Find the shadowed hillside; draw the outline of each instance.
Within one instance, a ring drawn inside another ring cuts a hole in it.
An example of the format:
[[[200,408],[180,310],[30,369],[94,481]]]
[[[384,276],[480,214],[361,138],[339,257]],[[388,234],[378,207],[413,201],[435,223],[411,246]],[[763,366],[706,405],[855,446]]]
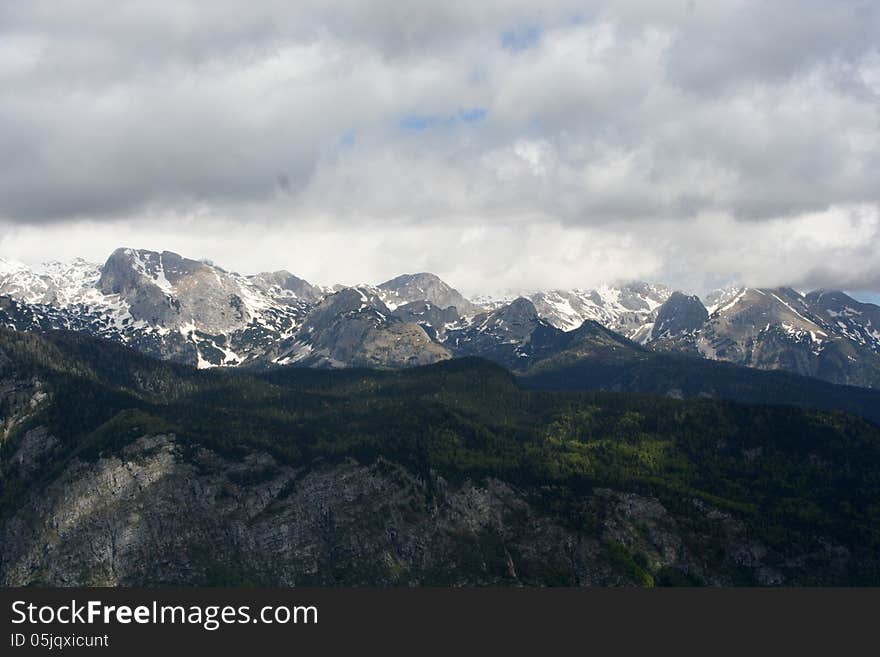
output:
[[[460,359],[402,371],[278,369],[258,376],[239,371],[201,371],[151,360],[125,348],[72,334],[30,335],[0,330],[0,425],[2,429],[2,580],[4,584],[155,584],[159,583],[360,584],[580,584],[878,584],[880,474],[880,428],[855,417],[784,406],[754,406],[705,399],[681,401],[652,395],[524,390],[502,367],[477,359]]]

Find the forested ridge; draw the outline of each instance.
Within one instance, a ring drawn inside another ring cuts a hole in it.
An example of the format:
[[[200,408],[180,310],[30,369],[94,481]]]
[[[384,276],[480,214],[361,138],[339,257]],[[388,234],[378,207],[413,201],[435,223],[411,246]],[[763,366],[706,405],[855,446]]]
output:
[[[648,394],[527,390],[504,368],[473,357],[399,371],[278,369],[262,373],[223,370],[201,371],[150,359],[125,348],[75,334],[34,335],[2,330],[0,334],[0,378],[8,383],[37,385],[45,395],[35,406],[7,393],[1,412],[8,434],[0,450],[7,461],[26,432],[41,425],[60,441],[50,461],[35,474],[16,477],[8,469],[2,480],[2,517],[11,517],[29,495],[52,482],[73,460],[88,462],[116,453],[139,436],[169,433],[193,449],[206,447],[230,459],[240,459],[255,451],[266,452],[282,463],[306,469],[349,460],[368,465],[380,458],[401,465],[427,482],[437,475],[450,482],[499,480],[532,492],[536,502],[564,516],[571,500],[602,488],[654,497],[673,513],[698,522],[695,500],[733,516],[781,556],[826,542],[845,547],[855,558],[842,583],[880,583],[880,427],[853,415],[781,405],[750,405],[709,399],[679,400]],[[587,533],[595,521],[580,513],[568,519]]]

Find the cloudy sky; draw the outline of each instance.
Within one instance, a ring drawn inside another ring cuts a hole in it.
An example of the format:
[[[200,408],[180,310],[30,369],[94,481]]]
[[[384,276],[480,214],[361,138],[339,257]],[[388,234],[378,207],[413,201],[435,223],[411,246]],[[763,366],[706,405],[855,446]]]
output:
[[[117,245],[173,250],[244,272],[283,268],[320,283],[377,281],[408,271],[433,270],[469,294],[594,285],[624,279],[657,280],[698,292],[727,283],[841,288],[868,294],[880,291],[880,6],[875,0],[552,1],[419,0],[249,2],[64,2],[0,2],[0,255],[29,262],[80,255],[100,262]]]

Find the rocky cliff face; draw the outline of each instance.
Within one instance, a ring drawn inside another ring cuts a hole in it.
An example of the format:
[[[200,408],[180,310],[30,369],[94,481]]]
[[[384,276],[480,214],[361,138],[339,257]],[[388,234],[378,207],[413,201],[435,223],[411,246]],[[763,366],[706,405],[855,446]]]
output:
[[[447,333],[446,343],[459,355],[479,355],[514,369],[524,367],[529,361],[535,341],[535,336],[547,332],[556,334],[562,332],[540,318],[534,305],[530,300],[521,297],[508,304],[486,313],[479,314],[467,325]]]
[[[284,585],[447,585],[490,584],[645,585],[660,579],[659,583],[732,584],[746,572],[756,583],[777,584],[811,580],[790,578],[768,563],[780,560],[728,514],[695,499],[682,501],[695,509],[698,520],[683,521],[652,497],[600,488],[560,506],[546,503],[554,491],[521,489],[494,479],[453,484],[434,474],[427,480],[383,458],[365,465],[350,461],[298,469],[282,465],[258,451],[234,462],[207,449],[185,449],[173,435],[142,436],[118,454],[92,463],[75,461],[44,491],[32,497],[0,531],[0,581],[4,585],[129,585],[233,583]],[[817,554],[803,555],[828,569],[845,567],[847,551],[831,545]],[[34,440],[50,447],[49,437],[39,433]],[[3,466],[14,467],[18,454]]]
[[[677,336],[700,330],[708,317],[708,312],[698,297],[694,295],[686,295],[676,290],[660,308],[653,326],[651,335],[652,339]]]
[[[319,288],[285,270],[263,273],[249,277],[249,279],[257,289],[265,293],[275,300],[285,303],[292,303],[298,301],[303,301],[309,303],[315,303],[325,296],[323,291]]]
[[[252,318],[243,300],[244,292],[234,279],[212,266],[168,252],[159,253],[132,249],[117,249],[105,263],[97,286],[105,294],[118,294],[127,302],[132,318],[153,325],[174,330],[189,326],[196,330],[213,335],[228,333],[246,327]]]
[[[457,309],[453,306],[442,308],[427,301],[414,301],[397,307],[392,314],[403,321],[417,324],[422,327],[431,338],[440,341],[444,341],[448,330],[457,328],[466,324],[466,320],[461,317]]]
[[[819,290],[803,296],[803,305],[829,329],[844,336],[857,345],[864,346],[880,354],[880,309],[877,305],[859,302],[842,292]]]
[[[282,344],[273,354],[272,362],[283,365],[293,363],[315,367],[404,367],[427,364],[450,358],[452,354],[445,348],[430,338],[422,327],[415,323],[408,323],[393,315],[381,299],[369,289],[345,288],[322,300],[309,314],[294,337]]]
[[[145,357],[132,349],[76,333],[41,335],[0,330],[0,585],[135,585],[233,583],[304,585],[796,584],[877,582],[878,428],[840,413],[829,415],[790,407],[748,406],[711,401],[676,402],[653,396],[533,393],[521,389],[508,371],[477,358],[396,371],[316,372],[291,367],[265,372],[201,372]],[[632,343],[597,325],[586,324],[575,332],[537,329],[530,334],[530,350],[551,339],[576,357],[595,348],[612,354]]]
[[[39,409],[41,404],[47,397],[43,383],[38,377],[23,377],[6,375],[2,374],[2,361],[3,355],[0,351],[0,446]]]

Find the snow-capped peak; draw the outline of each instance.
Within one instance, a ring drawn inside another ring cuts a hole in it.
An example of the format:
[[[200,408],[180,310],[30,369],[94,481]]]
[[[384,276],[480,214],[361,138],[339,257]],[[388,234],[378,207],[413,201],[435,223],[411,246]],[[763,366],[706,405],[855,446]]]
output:
[[[604,285],[591,289],[553,290],[533,293],[528,297],[535,305],[539,315],[558,328],[572,330],[579,327],[587,320],[592,320],[632,338],[646,324],[653,321],[660,306],[668,299],[671,292],[668,287],[638,282],[618,286]]]

